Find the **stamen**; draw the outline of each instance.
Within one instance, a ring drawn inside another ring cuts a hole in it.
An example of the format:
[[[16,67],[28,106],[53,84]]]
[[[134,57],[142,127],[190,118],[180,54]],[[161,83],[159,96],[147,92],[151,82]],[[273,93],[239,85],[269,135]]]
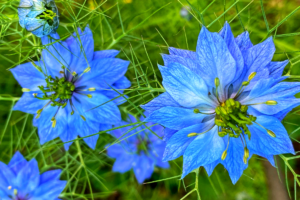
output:
[[[38,94],[36,93],[31,94],[35,97],[37,97]]]
[[[17,189],[14,189],[14,195],[16,196],[18,192]]]
[[[81,118],[85,121],[86,121],[86,118],[82,115],[80,115]]]
[[[267,101],[266,100],[265,104],[270,105],[277,105],[277,101],[271,100]]]
[[[257,72],[252,72],[248,77],[248,81],[246,81],[242,82],[242,83],[239,89],[234,98],[235,100],[244,90],[243,88],[243,90],[241,89],[245,86],[248,86],[251,80],[255,77],[256,73]]]
[[[12,188],[12,186],[8,186],[8,190],[11,190]]]
[[[220,103],[219,97],[218,96],[218,88],[220,84],[219,79],[217,76],[215,79],[216,93],[216,97],[219,103]]]
[[[86,73],[90,71],[91,69],[91,67],[87,67],[83,72],[84,73]]]
[[[249,82],[250,81],[255,77],[256,73],[257,72],[252,72],[248,77]]]
[[[196,132],[188,134],[187,136],[190,137],[198,136],[203,134],[211,130],[214,126],[211,127],[211,128],[201,133],[194,133]]]
[[[92,95],[91,94],[87,94],[88,99],[89,98],[92,98]]]
[[[257,122],[253,122],[255,123],[261,127],[261,128],[265,129],[270,136],[275,138],[276,136],[276,134],[272,131],[267,129],[258,123]]]
[[[56,121],[55,117],[52,117],[51,122],[52,120],[52,128],[55,128],[56,126]]]
[[[30,92],[31,90],[27,88],[22,88],[22,92]]]
[[[225,150],[222,154],[221,159],[224,160],[225,160],[225,159],[227,155],[227,151],[229,146],[230,141],[230,137],[228,137],[228,141],[227,146]]]
[[[199,135],[196,133],[191,133],[187,135],[189,136],[187,137],[191,137]]]
[[[97,89],[93,88],[89,88],[88,91],[95,91]]]

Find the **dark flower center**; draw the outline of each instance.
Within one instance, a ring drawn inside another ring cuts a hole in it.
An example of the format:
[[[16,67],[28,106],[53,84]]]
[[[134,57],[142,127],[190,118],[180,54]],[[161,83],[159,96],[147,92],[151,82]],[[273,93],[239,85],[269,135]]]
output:
[[[141,139],[141,141],[140,139],[137,145],[137,153],[140,154],[141,154],[142,151],[147,152],[148,146],[150,143],[148,140]]]

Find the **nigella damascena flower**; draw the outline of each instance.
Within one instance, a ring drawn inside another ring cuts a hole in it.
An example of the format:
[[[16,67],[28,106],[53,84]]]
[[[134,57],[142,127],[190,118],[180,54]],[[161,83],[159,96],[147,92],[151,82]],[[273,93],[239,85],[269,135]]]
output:
[[[40,174],[37,161],[34,159],[28,161],[17,151],[11,160],[8,165],[0,162],[0,194],[1,200],[39,200],[43,199],[52,200],[57,200],[59,196],[64,189],[66,185],[67,181],[63,181],[59,179],[61,173],[61,169],[48,171]]]
[[[217,164],[221,163],[228,171],[233,183],[237,181],[247,167],[247,162],[253,154],[265,157],[274,165],[273,155],[295,152],[286,130],[281,123],[286,114],[299,104],[300,100],[293,96],[300,91],[300,83],[292,82],[280,82],[288,77],[280,77],[288,61],[278,62],[271,61],[275,51],[275,47],[271,37],[254,47],[249,38],[248,32],[244,32],[235,39],[227,22],[220,33],[211,33],[204,26],[201,30],[195,52],[173,48],[169,48],[170,55],[163,55],[165,66],[159,66],[163,79],[163,84],[166,92],[162,94],[143,107],[152,113],[145,121],[161,124],[166,127],[165,136],[167,143],[163,158],[164,161],[172,160],[183,155],[183,169],[182,178],[197,167],[204,166],[208,173],[210,175]]]
[[[58,10],[55,4],[54,0],[21,0],[18,9],[19,21],[20,25],[28,31],[31,32],[38,37],[41,37],[46,36],[52,33],[55,33],[59,25]]]
[[[123,75],[126,73],[129,62],[114,57],[120,52],[115,50],[94,51],[94,42],[92,33],[88,26],[83,33],[79,28],[78,31],[80,38],[75,33],[65,41],[54,41],[59,39],[59,34],[53,34],[51,39],[47,37],[42,37],[42,42],[45,48],[42,52],[41,60],[37,62],[29,62],[18,66],[11,70],[14,76],[22,87],[24,92],[21,98],[14,107],[14,110],[18,110],[36,115],[33,122],[34,126],[37,126],[41,145],[59,136],[63,142],[74,140],[78,135],[84,138],[85,142],[92,148],[95,148],[99,135],[95,135],[91,137],[85,137],[100,131],[109,129],[112,125],[121,122],[121,116],[117,104],[120,103],[120,98],[115,99],[122,91],[117,92],[112,89],[125,89],[130,87],[130,81]],[[67,150],[71,143],[66,143],[65,147]]]
[[[114,130],[111,134],[117,138],[118,142],[114,144],[107,149],[107,153],[109,157],[116,158],[116,160],[113,166],[113,171],[123,173],[133,168],[134,173],[137,179],[140,184],[144,182],[144,180],[150,178],[154,170],[154,167],[157,166],[163,168],[168,168],[169,166],[168,162],[163,162],[162,159],[163,152],[165,148],[165,142],[160,139],[150,131],[154,131],[157,135],[162,136],[163,132],[163,127],[159,125],[155,125],[155,127],[153,123],[147,123],[148,129],[144,126],[140,126],[133,129],[134,126],[129,126]],[[128,121],[122,121],[119,125],[124,125],[137,122],[136,118],[130,115]],[[141,116],[141,120],[145,120]]]

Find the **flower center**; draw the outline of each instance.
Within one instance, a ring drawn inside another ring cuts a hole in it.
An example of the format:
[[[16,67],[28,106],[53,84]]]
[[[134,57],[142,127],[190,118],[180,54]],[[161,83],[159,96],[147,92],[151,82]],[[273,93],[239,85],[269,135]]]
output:
[[[232,99],[228,99],[223,103],[215,109],[216,115],[215,120],[215,124],[220,127],[219,128],[218,133],[220,137],[225,137],[228,133],[229,137],[231,137],[238,138],[244,130],[244,134],[248,135],[249,140],[251,136],[251,134],[247,126],[247,125],[251,125],[253,124],[251,123],[256,121],[256,117],[252,115],[248,115],[247,111],[249,107],[245,105],[241,105],[240,102],[236,101]]]
[[[49,25],[52,25],[54,21],[54,18],[56,15],[57,14],[50,9],[48,9],[46,10],[40,14],[35,18],[39,19],[46,20]]]
[[[53,78],[51,76],[47,76],[45,80],[47,84],[47,86],[46,87],[42,86],[38,86],[41,91],[42,91],[43,95],[42,97],[35,97],[41,100],[51,100],[51,106],[60,106],[65,107],[67,104],[67,99],[71,99],[73,91],[75,90],[75,86],[72,82],[66,81],[64,77],[60,78],[57,77]]]
[[[139,155],[142,151],[147,152],[148,147],[149,143],[147,140],[145,140],[141,139],[142,140],[139,140],[137,147],[137,151]]]

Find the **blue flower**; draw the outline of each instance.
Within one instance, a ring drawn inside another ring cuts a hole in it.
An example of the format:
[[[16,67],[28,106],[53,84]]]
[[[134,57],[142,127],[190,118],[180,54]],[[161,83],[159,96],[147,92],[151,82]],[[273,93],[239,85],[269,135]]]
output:
[[[59,195],[64,189],[66,185],[67,181],[63,181],[59,180],[61,169],[48,171],[40,174],[37,161],[34,159],[28,161],[17,151],[11,160],[8,165],[0,162],[0,194],[1,200],[25,200],[38,199],[57,200]]]
[[[28,31],[31,32],[38,37],[41,37],[49,35],[52,33],[55,33],[59,25],[58,10],[55,4],[54,0],[21,0],[18,8],[19,22],[22,28],[24,28]]]
[[[211,33],[204,26],[201,30],[195,52],[173,48],[169,48],[170,55],[163,55],[165,66],[159,66],[163,79],[163,85],[166,91],[143,107],[152,113],[145,121],[162,124],[165,128],[165,139],[167,143],[163,158],[164,161],[173,160],[183,155],[183,169],[182,178],[198,167],[203,166],[210,176],[215,166],[221,163],[227,169],[233,183],[236,183],[247,167],[247,163],[253,153],[266,158],[274,165],[273,155],[295,152],[286,130],[281,122],[288,112],[300,104],[300,100],[293,96],[300,91],[300,83],[294,82],[280,82],[288,77],[280,77],[288,61],[276,62],[271,61],[276,48],[271,37],[263,42],[253,46],[249,38],[248,31],[234,38],[229,25],[227,22],[220,33]]]
[[[144,182],[144,180],[150,178],[154,170],[154,167],[157,166],[163,168],[169,168],[168,162],[163,162],[162,159],[163,152],[165,148],[165,142],[161,140],[148,129],[144,126],[140,126],[131,130],[135,126],[128,126],[112,131],[112,135],[118,139],[118,143],[114,144],[107,149],[107,153],[109,157],[116,158],[116,160],[113,166],[113,171],[116,172],[124,173],[128,171],[133,168],[134,173],[137,179],[140,184]],[[163,133],[163,127],[152,123],[145,124],[154,132],[161,137]],[[122,121],[119,125],[124,125],[137,122],[136,118],[130,115],[128,121]],[[143,121],[143,118],[139,119]]]
[[[117,98],[122,91],[117,92],[112,89],[125,89],[130,87],[130,82],[124,75],[128,69],[129,62],[114,57],[120,52],[115,50],[94,51],[94,42],[92,33],[88,26],[84,32],[78,31],[80,38],[74,34],[65,41],[55,41],[59,39],[59,34],[53,34],[51,39],[47,37],[42,38],[42,42],[45,48],[42,52],[42,56],[40,61],[26,63],[18,66],[11,70],[14,76],[22,87],[24,92],[21,98],[14,107],[14,109],[36,115],[33,123],[38,129],[41,145],[59,136],[63,142],[74,140],[77,136],[84,137],[84,141],[92,148],[95,148],[99,135],[95,135],[91,137],[85,137],[110,128],[121,121],[121,116],[117,105],[122,99]],[[68,149],[71,143],[66,143],[64,148]]]

